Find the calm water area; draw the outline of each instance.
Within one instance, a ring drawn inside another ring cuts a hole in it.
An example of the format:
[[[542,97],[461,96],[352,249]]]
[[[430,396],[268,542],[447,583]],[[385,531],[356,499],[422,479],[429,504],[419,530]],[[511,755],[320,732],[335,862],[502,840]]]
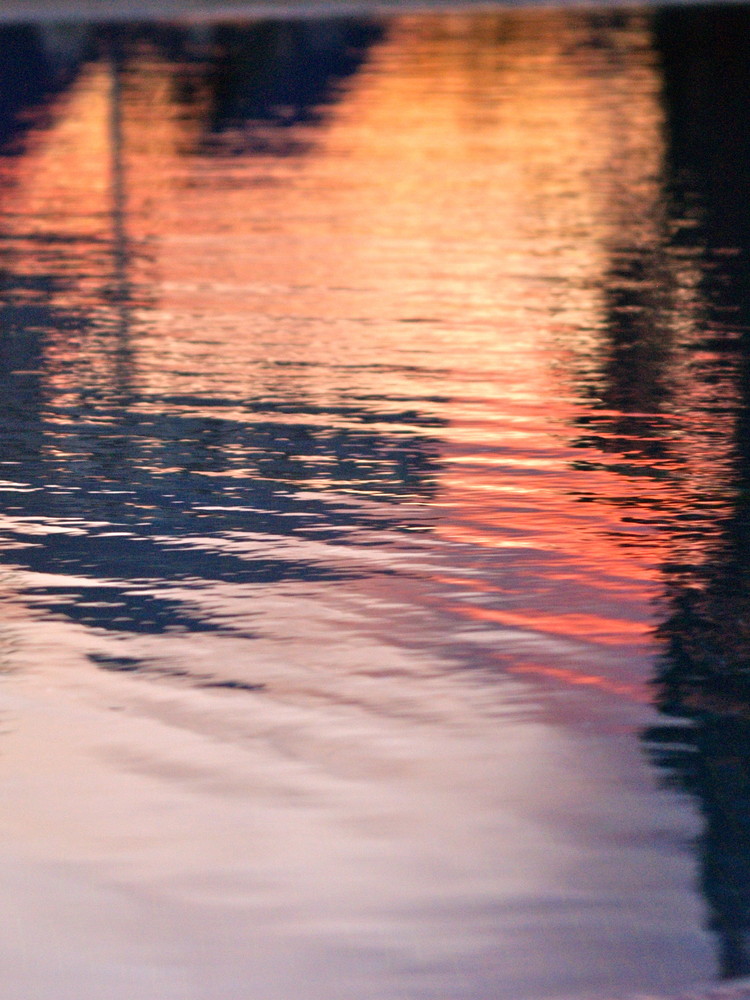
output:
[[[541,1000],[667,990],[750,973],[750,8],[496,10],[199,23],[7,24],[0,28],[0,748],[3,1000]]]

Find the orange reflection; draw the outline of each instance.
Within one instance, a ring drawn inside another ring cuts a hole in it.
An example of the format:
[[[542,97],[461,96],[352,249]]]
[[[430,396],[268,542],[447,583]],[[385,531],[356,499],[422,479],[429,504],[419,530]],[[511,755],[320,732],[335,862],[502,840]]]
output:
[[[60,249],[58,271],[78,280],[51,293],[58,305],[89,313],[85,332],[52,331],[46,344],[51,385],[75,394],[129,386],[129,410],[158,420],[169,398],[190,419],[216,416],[205,400],[221,399],[225,419],[304,424],[322,435],[366,430],[402,441],[435,441],[439,468],[429,489],[412,483],[408,457],[391,460],[390,483],[377,479],[380,455],[324,453],[312,474],[297,462],[292,441],[279,457],[275,474],[313,490],[382,498],[400,475],[408,501],[434,509],[435,537],[455,566],[429,574],[434,605],[457,621],[496,626],[498,643],[509,627],[588,641],[607,659],[616,645],[645,648],[663,563],[673,554],[671,515],[689,490],[711,480],[731,453],[730,435],[686,414],[706,410],[717,389],[698,378],[680,346],[694,337],[698,276],[693,262],[660,252],[664,228],[661,84],[646,13],[627,10],[613,23],[563,11],[395,18],[360,70],[339,87],[315,119],[287,128],[294,156],[263,148],[239,157],[228,138],[210,134],[210,73],[175,61],[145,41],[129,49],[124,70],[109,55],[90,62],[55,107],[52,126],[38,131],[14,179],[13,199],[35,223],[71,240]],[[644,295],[655,323],[639,331],[644,383],[626,414],[605,397],[613,269],[641,255],[649,260]],[[663,456],[639,455],[640,435],[616,426],[622,417],[670,420]],[[509,598],[508,606],[483,608],[447,595],[447,587],[478,572],[471,590]],[[201,469],[204,478],[258,476],[254,455],[241,454],[229,470],[225,441],[217,469]],[[15,261],[24,272],[39,266],[19,227]],[[576,441],[581,416],[607,424],[591,441]],[[140,467],[155,475],[180,467],[160,454]],[[687,537],[679,543],[697,560],[703,543]]]
[[[515,612],[484,608],[465,604],[450,606],[445,609],[477,621],[495,623],[507,626],[518,626],[541,632],[547,632],[573,639],[609,644],[621,644],[624,640],[645,639],[651,630],[647,623],[622,619],[608,619],[601,616],[591,614],[564,612],[556,613],[539,611]]]
[[[532,676],[548,679],[570,686],[594,688],[607,694],[625,698],[640,703],[649,703],[652,699],[652,695],[645,685],[637,685],[615,682],[601,676],[587,674],[564,668],[544,666],[524,663],[511,665],[507,669],[509,673]]]

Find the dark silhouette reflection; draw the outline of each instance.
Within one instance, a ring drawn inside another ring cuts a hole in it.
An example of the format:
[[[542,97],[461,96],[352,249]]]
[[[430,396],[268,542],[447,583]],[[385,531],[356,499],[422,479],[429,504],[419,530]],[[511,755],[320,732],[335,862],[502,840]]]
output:
[[[38,115],[44,115],[44,101],[70,81],[82,57],[88,35],[87,30],[71,27],[45,31],[29,25],[0,26],[0,129],[0,146],[5,148],[6,153],[19,148],[16,144],[33,123],[28,111],[35,109]]]
[[[710,923],[719,937],[722,976],[731,977],[750,974],[750,503],[750,218],[747,212],[750,182],[750,11],[746,8],[705,8],[660,11],[655,17],[656,37],[664,71],[673,244],[676,252],[687,251],[698,264],[701,310],[698,336],[683,350],[692,355],[695,378],[707,388],[703,396],[717,446],[725,440],[724,459],[706,454],[709,487],[720,501],[712,514],[705,511],[706,495],[695,491],[695,519],[689,531],[673,525],[676,557],[665,569],[667,583],[659,635],[664,651],[656,679],[657,705],[671,720],[643,734],[654,762],[670,776],[670,781],[698,798],[706,827],[700,839],[701,886],[711,911]]]
[[[397,505],[404,498],[428,498],[434,491],[438,449],[432,435],[440,422],[373,395],[362,401],[321,402],[296,394],[262,394],[248,378],[245,395],[183,395],[139,387],[134,331],[153,306],[151,293],[132,277],[134,260],[149,259],[149,233],[132,235],[132,201],[139,196],[128,159],[135,101],[149,100],[138,61],[157,53],[170,89],[169,99],[179,118],[198,123],[192,134],[208,136],[261,119],[284,131],[291,120],[315,123],[321,106],[336,99],[336,82],[356,68],[378,33],[370,24],[349,21],[192,29],[150,27],[96,28],[82,38],[67,63],[101,72],[87,84],[103,110],[94,125],[106,147],[101,157],[102,197],[80,207],[54,186],[44,201],[44,226],[18,225],[9,187],[0,189],[0,319],[0,379],[9,402],[0,411],[0,496],[12,543],[1,556],[7,564],[56,579],[26,586],[23,599],[59,617],[112,633],[224,631],[252,635],[252,623],[205,610],[187,596],[213,585],[258,585],[339,580],[360,572],[350,559],[337,560],[335,544],[321,557],[315,545],[324,540],[348,546],[354,529],[421,530],[423,522]],[[53,53],[57,40],[30,28],[19,52],[20,76],[30,80],[22,98],[0,92],[10,117],[32,118],[50,75],[40,52]],[[101,669],[146,670],[148,664],[100,657],[94,661]],[[199,683],[237,687],[240,682],[202,676]],[[13,148],[22,178],[24,145]],[[36,125],[44,139],[49,122]],[[75,158],[60,171],[76,170]]]
[[[40,371],[43,361],[43,331],[53,328],[71,330],[77,326],[77,319],[54,305],[52,300],[65,283],[60,275],[36,271],[19,272],[14,266],[14,238],[0,222],[0,380],[5,388],[3,411],[3,448],[5,461],[15,461],[27,451],[33,431],[28,425],[29,414],[37,414],[41,403]],[[29,131],[48,120],[48,100],[69,85],[88,48],[89,30],[72,26],[46,30],[28,25],[0,26],[0,148],[4,156],[22,157]],[[54,254],[55,240],[52,235],[26,234],[43,255],[46,249]],[[13,181],[5,176],[2,183],[6,193]]]
[[[343,79],[357,72],[369,47],[383,35],[382,27],[371,21],[331,19],[319,21],[267,21],[254,25],[225,25],[217,27],[213,40],[216,52],[207,81],[210,94],[209,128],[211,138],[236,153],[272,152],[276,155],[292,154],[301,148],[300,141],[289,133],[291,126],[319,121],[328,103],[335,102],[337,89]]]
[[[661,8],[650,15],[663,84],[665,159],[661,199],[646,205],[636,228],[626,221],[627,193],[611,181],[612,214],[623,216],[622,235],[615,233],[609,247],[609,266],[603,288],[604,318],[596,360],[584,358],[577,384],[588,405],[577,423],[576,446],[612,456],[605,466],[644,483],[639,502],[630,501],[623,520],[638,521],[639,505],[669,538],[673,557],[663,566],[664,584],[657,635],[662,651],[654,681],[655,701],[666,720],[642,734],[652,760],[674,786],[696,796],[706,825],[699,841],[701,887],[719,943],[722,977],[750,975],[750,213],[750,7]],[[579,468],[597,468],[604,461],[581,457]]]
[[[727,692],[720,698],[707,696],[702,707],[697,707],[702,699],[692,699],[693,707],[683,701],[671,704],[681,719],[689,719],[693,725],[667,724],[651,728],[644,735],[653,761],[659,768],[669,771],[675,786],[689,792],[699,800],[705,828],[699,839],[700,886],[710,909],[709,927],[717,934],[719,945],[720,973],[723,979],[750,975],[750,704],[744,699],[735,703]]]
[[[750,181],[750,131],[748,127],[748,104],[750,85],[747,64],[750,12],[745,5],[700,7],[658,11],[655,15],[655,35],[664,75],[664,97],[669,116],[669,164],[670,190],[676,222],[688,223],[679,230],[682,242],[707,249],[733,248],[746,259],[750,245],[750,221],[746,211],[736,210],[744,205]],[[735,294],[727,294],[712,267],[705,275],[709,301],[725,315],[738,307]],[[737,261],[733,258],[728,271],[737,273]],[[741,297],[746,302],[747,288]]]
[[[675,347],[670,321],[675,283],[660,242],[644,245],[611,247],[610,263],[603,291],[607,321],[603,335],[605,350],[600,369],[594,378],[582,384],[590,405],[588,412],[576,421],[582,432],[574,441],[575,447],[591,448],[624,456],[633,461],[632,472],[637,468],[639,475],[658,479],[662,475],[660,464],[673,458],[673,451],[666,433],[672,400],[670,373]]]

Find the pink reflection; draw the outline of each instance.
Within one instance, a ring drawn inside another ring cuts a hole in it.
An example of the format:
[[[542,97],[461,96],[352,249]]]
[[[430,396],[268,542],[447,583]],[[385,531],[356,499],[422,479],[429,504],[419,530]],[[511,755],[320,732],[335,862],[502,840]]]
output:
[[[9,820],[10,857],[48,871],[49,927],[59,926],[60,952],[78,956],[78,937],[96,942],[97,971],[126,968],[120,995],[144,996],[144,980],[168,989],[174,967],[187,971],[179,992],[225,1000],[254,989],[265,1000],[395,1000],[404,996],[531,998],[622,982],[639,990],[702,976],[709,965],[684,849],[692,819],[654,788],[632,734],[649,717],[647,679],[654,666],[651,633],[664,564],[678,547],[697,562],[706,557],[706,537],[674,536],[674,517],[729,462],[731,433],[704,416],[715,393],[683,358],[700,305],[694,266],[663,253],[663,120],[649,15],[634,9],[607,26],[573,11],[398,17],[314,120],[289,125],[289,156],[270,146],[238,156],[238,135],[210,135],[210,75],[201,62],[175,62],[148,36],[131,49],[121,72],[107,52],[87,63],[8,174],[14,188],[3,196],[18,274],[54,273],[49,302],[81,322],[51,325],[40,342],[38,437],[49,492],[78,467],[88,493],[109,490],[107,516],[158,550],[103,571],[84,544],[47,573],[29,556],[7,585],[21,640],[8,656],[27,684],[5,766],[23,801]],[[643,381],[629,410],[606,399],[613,260],[653,255],[646,296],[666,287],[641,335]],[[63,609],[93,607],[124,581],[136,597],[168,599],[216,631],[170,628],[106,630]],[[60,515],[44,511],[7,523],[18,538],[87,537],[101,527],[71,502]],[[80,932],[58,918],[72,868],[88,879]],[[51,998],[50,978],[15,967],[29,997]],[[627,420],[658,423],[662,452],[654,457]],[[91,442],[102,430],[127,437],[99,461]],[[56,234],[54,263],[40,261],[36,236]],[[103,912],[122,932],[108,937]],[[24,864],[18,897],[29,898]],[[88,975],[75,958],[73,982]]]

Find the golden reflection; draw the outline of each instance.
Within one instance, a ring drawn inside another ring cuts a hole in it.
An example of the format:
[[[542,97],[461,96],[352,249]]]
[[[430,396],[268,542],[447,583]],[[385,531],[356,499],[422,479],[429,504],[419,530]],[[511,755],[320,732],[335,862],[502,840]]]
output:
[[[86,65],[74,83],[59,97],[50,111],[51,125],[35,133],[16,171],[6,170],[6,181],[12,181],[12,189],[3,188],[3,209],[9,222],[14,222],[26,234],[54,232],[64,238],[99,237],[110,209],[111,183],[109,168],[111,155],[110,114],[111,75],[107,63],[97,62]],[[31,254],[24,263],[32,264]]]
[[[380,432],[439,439],[434,489],[410,497],[439,511],[435,535],[447,546],[472,547],[468,568],[493,558],[492,571],[502,577],[519,552],[536,561],[547,588],[511,583],[497,590],[511,606],[481,608],[438,596],[439,608],[470,630],[476,621],[617,647],[629,657],[645,636],[662,563],[671,551],[663,514],[688,479],[697,491],[729,454],[730,441],[711,432],[712,465],[700,462],[706,427],[690,428],[684,414],[709,407],[713,390],[676,348],[692,334],[699,303],[695,266],[688,257],[657,252],[665,232],[663,127],[659,73],[652,45],[650,15],[639,10],[608,16],[559,10],[397,18],[316,117],[286,127],[290,155],[266,147],[238,157],[230,140],[211,133],[211,77],[199,61],[174,61],[149,41],[106,47],[56,103],[51,127],[37,131],[14,180],[13,199],[39,232],[51,227],[61,240],[57,272],[81,277],[53,291],[56,307],[88,313],[86,330],[52,332],[45,347],[51,366],[50,383],[75,398],[111,381],[140,416],[159,419],[165,397],[182,399],[180,414],[194,420],[211,414],[200,400],[221,396],[225,419],[246,420],[248,401],[294,401],[295,410],[319,413],[320,433],[349,432],[355,419]],[[628,418],[653,416],[662,397],[680,399],[668,456],[638,464],[639,476],[623,475],[611,452],[641,438],[618,425],[624,411],[595,386],[609,362],[608,323],[622,304],[611,297],[613,283],[623,294],[640,289],[660,322],[638,331],[642,380],[627,408]],[[268,473],[312,487],[383,497],[382,467],[372,456],[321,455],[313,474],[298,460],[299,443],[288,441]],[[196,474],[234,479],[259,474],[258,457],[225,446]],[[583,453],[573,428],[588,406],[612,422]],[[40,267],[20,227],[14,254],[20,271]],[[173,455],[142,458],[140,468],[153,474],[177,468]],[[408,493],[413,459],[401,457],[389,467]],[[268,424],[303,420],[269,407],[263,418]],[[419,414],[394,424],[393,415],[416,400]],[[647,277],[635,279],[627,268],[648,257]],[[581,400],[581,385],[591,383],[593,397]]]

